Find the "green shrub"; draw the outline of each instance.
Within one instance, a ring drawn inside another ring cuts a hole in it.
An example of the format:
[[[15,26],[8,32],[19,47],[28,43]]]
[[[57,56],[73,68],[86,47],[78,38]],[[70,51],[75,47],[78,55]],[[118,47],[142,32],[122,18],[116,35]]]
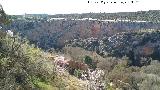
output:
[[[85,56],[84,61],[87,65],[92,65],[92,58],[89,56]]]
[[[55,74],[54,70],[54,66],[52,62],[48,60],[43,57],[44,56],[42,52],[39,48],[35,48],[32,44],[32,46],[28,44],[29,42],[25,39],[21,39],[20,37],[16,36],[13,37],[15,38],[5,35],[7,36],[3,36],[3,38],[0,38],[1,47],[0,48],[0,89],[3,90],[10,90],[8,89],[14,90],[18,88],[24,90],[22,89],[28,90],[36,88],[40,88],[34,85],[33,78],[29,78],[37,76],[36,77],[41,79],[43,81],[38,83],[39,84],[41,84],[47,87],[49,87],[43,83],[45,82],[49,82],[48,83],[52,82],[53,79],[54,81]]]

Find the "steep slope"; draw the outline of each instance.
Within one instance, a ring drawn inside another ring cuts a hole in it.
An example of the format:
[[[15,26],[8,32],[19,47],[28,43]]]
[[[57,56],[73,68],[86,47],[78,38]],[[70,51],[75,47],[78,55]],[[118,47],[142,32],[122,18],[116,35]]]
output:
[[[160,23],[156,23],[148,21],[145,22],[141,21],[130,21],[129,19],[125,20],[113,20],[115,19],[109,20],[100,20],[96,18],[97,19],[67,19],[69,18],[63,19],[59,19],[49,18],[40,20],[31,18],[32,19],[23,18],[19,18],[21,19],[14,19],[10,26],[5,27],[3,28],[7,30],[9,29],[13,30],[16,32],[20,33],[21,36],[26,37],[33,43],[44,49],[55,48],[61,48],[64,46],[64,42],[67,40],[70,40],[80,38],[85,39],[91,37],[101,38],[104,36],[110,36],[116,33],[122,32],[126,31],[125,32],[135,31],[143,29],[160,29]]]
[[[3,90],[60,90],[58,89],[72,90],[76,89],[77,90],[86,90],[86,82],[82,81],[75,77],[68,74],[64,74],[64,75],[58,73],[59,71],[54,70],[58,67],[55,66],[54,59],[55,55],[53,53],[53,55],[43,51],[41,49],[37,48],[33,45],[29,45],[27,39],[21,39],[20,37],[16,36],[11,36],[9,35],[5,32],[1,30],[0,33],[1,37],[0,35],[0,89]],[[63,73],[67,73],[65,70]]]
[[[79,47],[85,48],[86,50],[95,51],[101,55],[104,56],[109,56],[122,57],[126,55],[127,56],[132,60],[132,64],[130,65],[136,65],[140,66],[145,64],[149,64],[150,60],[149,57],[150,57],[155,60],[160,60],[159,54],[160,54],[159,50],[160,46],[159,47],[160,32],[158,31],[152,31],[150,32],[132,32],[118,33],[110,37],[104,37],[101,39],[94,38],[82,39],[76,39],[66,42],[67,47],[68,46]]]

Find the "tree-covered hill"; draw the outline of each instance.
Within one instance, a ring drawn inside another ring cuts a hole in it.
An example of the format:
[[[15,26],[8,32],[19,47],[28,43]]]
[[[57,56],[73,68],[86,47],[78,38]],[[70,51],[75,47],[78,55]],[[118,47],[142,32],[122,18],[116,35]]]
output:
[[[160,60],[160,55],[159,48],[160,43],[159,42],[160,36],[160,32],[158,31],[150,31],[146,32],[141,31],[137,32],[119,33],[114,35],[110,37],[104,37],[101,39],[94,38],[82,39],[75,39],[67,42],[66,45],[69,46],[77,47],[81,47],[87,50],[91,51],[95,51],[101,55],[104,56],[108,56],[121,57],[126,56],[130,58],[132,63],[130,64],[133,65],[140,66],[142,65],[149,64],[151,59],[150,58],[154,59],[155,60]]]
[[[150,11],[145,11],[131,12],[127,12],[111,13],[90,13],[74,14],[64,14],[50,15],[50,17],[59,18],[64,18],[77,19],[88,18],[99,19],[103,20],[107,19],[112,20],[117,20],[117,19],[136,21],[134,20],[139,21],[144,21],[155,22],[155,23],[160,21],[160,11],[158,10],[148,10]]]
[[[3,26],[3,29],[8,30],[8,29],[13,30],[16,32],[20,33],[21,36],[26,37],[33,43],[44,49],[55,48],[61,48],[63,47],[66,40],[70,40],[80,38],[84,39],[92,37],[101,38],[104,36],[110,36],[116,34],[114,33],[126,32],[130,32],[140,30],[154,29],[156,30],[160,29],[160,23],[154,21],[159,20],[158,17],[160,16],[157,16],[159,11],[139,11],[141,12],[116,13],[107,14],[103,13],[99,13],[79,14],[73,14],[49,16],[46,18],[40,17],[42,18],[37,18],[37,16],[33,17],[35,16],[30,15],[30,17],[24,16],[10,16],[10,19],[12,19],[12,23],[11,24],[7,26]],[[98,19],[103,15],[107,15],[104,17],[108,17],[109,18]],[[79,18],[75,18],[76,15],[80,16],[84,17],[80,19]],[[145,19],[145,20],[142,18],[150,18],[155,20],[149,20]],[[83,18],[87,18],[85,17],[91,17],[88,19],[83,19]],[[132,20],[131,19],[131,18],[135,18],[136,15],[136,19]],[[88,15],[89,16],[84,16],[86,15]],[[92,18],[94,19],[89,19]],[[109,20],[104,20],[107,19]]]

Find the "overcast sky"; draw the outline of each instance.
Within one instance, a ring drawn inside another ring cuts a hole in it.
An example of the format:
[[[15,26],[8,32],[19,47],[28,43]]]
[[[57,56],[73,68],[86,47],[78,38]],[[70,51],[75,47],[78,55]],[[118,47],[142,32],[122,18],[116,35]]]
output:
[[[28,13],[29,14],[60,14],[77,13],[81,13],[98,12],[104,12],[108,13],[115,12],[129,12],[138,11],[145,10],[143,11],[150,10],[160,10],[160,0],[103,0],[104,3],[105,1],[106,3],[107,4],[101,3],[102,0],[0,0],[0,5],[1,3],[4,9],[7,14],[12,14],[12,15]],[[126,4],[121,4],[121,2],[126,2]],[[100,3],[95,3],[97,1]],[[133,3],[131,3],[131,1],[135,2]],[[115,3],[111,3],[112,2],[117,2]],[[108,2],[109,2],[108,5],[107,2]],[[90,3],[87,2],[89,1]],[[139,2],[136,2],[137,1]]]

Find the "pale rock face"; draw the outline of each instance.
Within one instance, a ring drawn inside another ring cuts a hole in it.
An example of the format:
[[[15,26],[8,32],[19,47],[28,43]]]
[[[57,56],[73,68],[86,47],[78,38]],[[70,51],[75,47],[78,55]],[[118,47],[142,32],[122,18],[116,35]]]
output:
[[[13,32],[11,30],[7,30],[7,34],[12,37],[13,37]]]

